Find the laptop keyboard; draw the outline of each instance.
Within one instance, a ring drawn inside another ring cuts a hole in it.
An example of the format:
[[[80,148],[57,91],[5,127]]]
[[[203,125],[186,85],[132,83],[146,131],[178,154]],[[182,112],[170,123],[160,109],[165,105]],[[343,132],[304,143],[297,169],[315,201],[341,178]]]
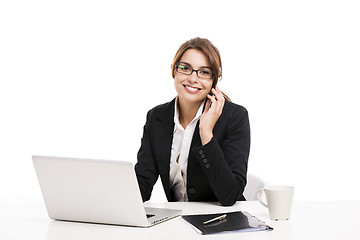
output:
[[[154,216],[156,215],[150,214],[146,214],[147,218],[149,218]]]

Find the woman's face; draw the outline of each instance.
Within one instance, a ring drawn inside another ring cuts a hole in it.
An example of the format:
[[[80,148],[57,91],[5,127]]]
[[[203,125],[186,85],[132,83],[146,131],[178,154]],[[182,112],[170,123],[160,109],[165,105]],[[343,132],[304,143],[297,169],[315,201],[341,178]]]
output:
[[[187,102],[200,103],[206,98],[207,94],[211,91],[213,80],[212,78],[208,79],[198,77],[196,72],[194,71],[189,75],[176,71],[174,77],[175,88],[179,96],[180,102],[185,101]],[[189,71],[189,69],[202,70],[197,73],[201,76],[212,73],[211,72],[209,61],[206,55],[200,51],[196,49],[188,49],[184,54],[178,63],[181,63],[178,69],[181,71]]]

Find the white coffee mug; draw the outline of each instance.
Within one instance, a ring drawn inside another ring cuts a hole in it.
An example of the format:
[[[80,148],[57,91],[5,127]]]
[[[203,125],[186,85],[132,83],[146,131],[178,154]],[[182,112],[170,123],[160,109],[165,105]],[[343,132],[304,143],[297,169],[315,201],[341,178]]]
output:
[[[293,186],[277,185],[267,186],[264,188],[259,190],[257,196],[259,202],[263,205],[268,208],[271,220],[288,220],[290,217],[292,202],[293,200],[294,188]],[[262,197],[262,192],[266,192],[265,193],[267,204],[263,202]]]

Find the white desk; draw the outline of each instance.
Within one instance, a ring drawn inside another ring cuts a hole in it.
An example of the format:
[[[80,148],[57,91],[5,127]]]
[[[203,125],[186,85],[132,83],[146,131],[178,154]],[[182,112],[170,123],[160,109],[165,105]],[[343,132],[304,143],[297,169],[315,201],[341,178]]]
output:
[[[48,218],[44,204],[40,197],[18,196],[0,196],[0,239],[4,240],[15,239],[40,240],[44,239],[55,240],[70,240],[117,239],[168,239],[172,240],[181,239],[261,239],[287,240],[292,239],[327,239],[347,239],[360,239],[360,230],[358,226],[360,222],[360,201],[338,202],[294,202],[291,219],[287,221],[271,221],[268,216],[267,209],[257,202],[237,202],[233,207],[221,207],[214,203],[146,203],[147,206],[173,208],[182,209],[184,214],[224,212],[228,211],[241,210],[247,211],[261,219],[274,228],[274,231],[239,233],[230,233],[219,235],[199,235],[190,227],[182,221],[179,217],[149,228],[141,228],[79,223],[55,221]]]

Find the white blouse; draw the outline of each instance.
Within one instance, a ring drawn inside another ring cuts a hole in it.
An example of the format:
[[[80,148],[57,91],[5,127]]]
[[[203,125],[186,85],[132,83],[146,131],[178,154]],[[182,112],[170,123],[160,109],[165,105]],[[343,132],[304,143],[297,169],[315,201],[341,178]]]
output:
[[[187,193],[186,189],[187,179],[187,171],[188,157],[191,143],[193,136],[197,123],[201,116],[203,110],[204,102],[200,106],[194,119],[187,125],[186,129],[183,128],[179,121],[178,98],[176,98],[175,105],[174,121],[175,125],[174,126],[173,139],[171,151],[170,164],[170,188],[174,196],[177,201],[188,201]]]

